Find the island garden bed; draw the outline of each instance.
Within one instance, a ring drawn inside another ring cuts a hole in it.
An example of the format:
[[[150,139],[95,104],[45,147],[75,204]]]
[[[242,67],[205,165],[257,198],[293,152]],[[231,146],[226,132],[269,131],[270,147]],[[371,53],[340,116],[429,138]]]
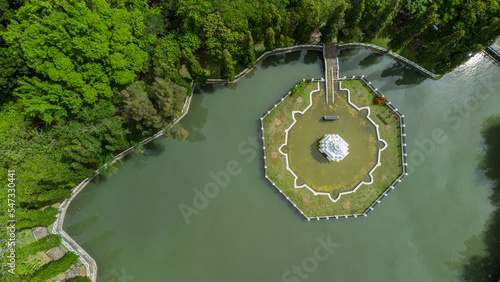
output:
[[[369,131],[370,124],[373,130],[375,125],[354,118],[346,119],[347,115],[356,115],[365,118],[368,110],[357,111],[343,100],[342,95],[347,99],[347,91],[336,91],[336,104],[327,104],[324,93],[319,86],[319,82],[308,83],[296,94],[288,95],[262,119],[265,151],[266,171],[268,179],[308,218],[350,215],[359,215],[365,213],[368,209],[402,172],[400,125],[399,121],[389,110],[387,105],[374,103],[375,93],[361,80],[342,81],[343,87],[350,90],[350,99],[358,108],[369,107],[371,119],[378,125],[380,138],[386,141],[376,141],[375,131]],[[315,149],[317,139],[330,130],[345,136],[347,142],[352,144],[349,155],[338,163],[331,163]],[[322,114],[326,115],[341,112],[339,121],[328,122],[317,118]],[[290,128],[293,122],[292,111],[304,111],[313,100],[313,104],[303,115],[296,113],[297,122]],[[364,143],[357,140],[356,131],[365,137]],[[377,167],[375,151],[377,147],[381,165]],[[287,168],[287,158],[289,154],[289,167],[297,174],[297,179]],[[357,163],[360,171],[348,174]],[[353,190],[357,188],[356,193],[342,194],[339,198],[339,193]],[[326,166],[330,169],[327,173],[317,171]],[[291,140],[286,141],[287,129]],[[294,188],[307,183],[308,187]],[[348,168],[341,171],[342,164]],[[307,144],[309,150],[303,150]],[[296,161],[302,158],[308,161]],[[359,121],[359,125],[354,124]]]

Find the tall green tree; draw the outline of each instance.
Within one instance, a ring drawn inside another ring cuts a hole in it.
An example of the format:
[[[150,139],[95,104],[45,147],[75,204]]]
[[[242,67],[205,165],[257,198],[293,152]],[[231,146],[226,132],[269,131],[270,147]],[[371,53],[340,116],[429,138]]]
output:
[[[153,134],[166,126],[166,124],[158,113],[148,95],[145,84],[142,82],[137,82],[129,86],[124,90],[121,91],[125,102],[124,112],[123,113],[124,117],[130,125],[144,136],[147,136]]]
[[[337,7],[334,10],[329,17],[326,23],[320,30],[322,34],[321,37],[321,41],[323,44],[327,44],[334,40],[338,33],[339,28],[341,19],[343,19],[345,14],[345,11],[348,5],[348,4],[343,1],[341,1]]]
[[[189,135],[188,131],[182,127],[179,123],[176,123],[175,125],[168,129],[165,133],[165,137],[168,139],[178,139],[182,140],[187,138]]]
[[[192,79],[196,82],[203,84],[205,84],[207,80],[206,70],[202,68],[198,61],[189,49],[185,49],[182,51],[182,55],[186,65],[189,73]]]
[[[436,41],[430,43],[422,47],[422,48],[417,55],[417,59],[424,61],[437,60],[439,55],[443,53],[444,50],[450,48],[455,49],[454,44],[462,38],[465,34],[465,30],[460,30],[455,32],[450,35],[443,37]]]
[[[376,29],[374,33],[374,37],[379,37],[393,21],[397,14],[403,2],[402,0],[393,0],[390,6],[389,6],[383,11],[382,15],[382,19],[378,25],[375,25]]]
[[[392,23],[393,19],[398,11],[401,4],[401,0],[382,0],[378,1],[368,0],[365,3],[365,8],[361,19],[359,25],[360,28],[363,33],[363,40],[368,41],[380,34],[380,33],[384,28]]]
[[[294,9],[292,20],[294,22],[296,22],[295,28],[293,36],[298,41],[302,43],[306,43],[310,41],[311,34],[312,34],[318,25],[320,17],[320,1],[314,0],[300,0],[298,4]]]
[[[17,212],[16,214],[18,222],[16,224],[16,229],[21,230],[31,228],[37,226],[47,226],[53,223],[56,219],[56,215],[58,212],[56,208],[52,207],[48,207],[42,210],[22,210]]]
[[[362,32],[359,26],[361,20],[365,9],[365,0],[356,0],[353,6],[349,6],[346,12],[345,18],[345,22],[344,26],[341,31],[339,38],[342,41],[360,41]]]
[[[17,253],[18,257],[16,257],[20,260],[27,259],[28,256],[37,252],[44,251],[46,251],[54,247],[56,247],[60,245],[61,241],[61,236],[55,234],[51,234],[47,236],[46,236],[19,249]]]
[[[153,56],[153,62],[155,75],[161,77],[166,77],[174,81],[178,82],[181,78],[179,72],[180,66],[180,62],[182,55],[181,49],[178,43],[173,35],[169,35],[161,38],[156,42],[156,44]]]
[[[264,43],[266,50],[273,50],[275,45],[275,33],[272,27],[269,27],[266,31]]]
[[[408,45],[415,37],[421,33],[430,25],[436,20],[437,16],[436,14],[437,6],[434,5],[429,8],[411,24],[407,26],[400,32],[394,36],[392,40],[388,44],[391,50],[398,50]]]
[[[157,77],[154,82],[149,93],[149,97],[152,102],[154,107],[163,120],[169,122],[180,115],[182,111],[185,102],[186,96],[186,88],[180,86],[168,80],[165,80]]]
[[[0,106],[14,97],[13,92],[18,84],[18,80],[29,73],[29,69],[24,62],[21,54],[8,47],[5,41],[0,36]],[[4,32],[11,20],[16,19],[16,10],[24,4],[24,0],[0,0],[0,32]]]
[[[358,26],[360,22],[364,12],[365,8],[365,0],[356,0],[353,6],[349,5],[348,9],[346,13],[345,22],[345,28],[350,28]]]
[[[217,12],[208,14],[203,22],[202,27],[202,38],[204,42],[206,47],[214,59],[218,59],[222,54],[223,50],[227,49],[228,51],[235,52],[237,48],[237,44],[240,36],[238,32],[232,30],[226,25],[219,12]]]
[[[234,69],[232,57],[228,50],[224,50],[221,57],[220,62],[220,69],[221,77],[222,79],[226,79],[232,82],[235,78],[235,71]]]
[[[252,68],[255,64],[255,59],[254,42],[251,34],[250,31],[247,31],[244,36],[243,39],[242,46],[241,55],[243,58],[243,62],[247,68]]]
[[[58,274],[66,271],[74,264],[78,263],[79,260],[77,255],[71,252],[67,252],[61,260],[55,261],[51,261],[43,268],[34,273],[31,277],[26,280],[40,282],[45,281],[53,277],[58,275]]]

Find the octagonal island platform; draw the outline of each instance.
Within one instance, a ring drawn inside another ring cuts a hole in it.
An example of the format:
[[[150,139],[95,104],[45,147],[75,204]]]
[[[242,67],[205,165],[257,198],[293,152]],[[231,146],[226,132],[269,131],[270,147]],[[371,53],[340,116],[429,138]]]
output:
[[[315,81],[308,83],[299,91],[288,94],[261,119],[264,139],[266,177],[307,219],[351,217],[364,216],[379,202],[380,196],[385,194],[403,172],[400,117],[385,104],[376,104],[374,99],[377,95],[363,80],[358,79],[341,82],[347,85],[347,89],[342,89],[340,80],[329,98],[325,95],[323,82]],[[335,119],[325,119],[324,116],[335,116]]]

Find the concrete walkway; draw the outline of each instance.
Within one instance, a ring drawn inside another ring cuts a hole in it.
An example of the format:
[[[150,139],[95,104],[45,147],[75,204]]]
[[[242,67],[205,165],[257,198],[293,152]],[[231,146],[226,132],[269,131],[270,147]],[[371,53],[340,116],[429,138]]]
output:
[[[326,90],[325,92],[327,104],[333,104],[333,94],[336,79],[338,78],[338,70],[337,49],[336,45],[337,45],[336,39],[330,43],[325,46],[325,51],[326,71],[327,69],[326,76]]]

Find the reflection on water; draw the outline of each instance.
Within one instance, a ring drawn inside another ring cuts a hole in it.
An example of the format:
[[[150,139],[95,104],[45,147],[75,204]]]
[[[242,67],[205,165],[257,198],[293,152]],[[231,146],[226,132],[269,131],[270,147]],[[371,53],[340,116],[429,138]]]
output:
[[[395,76],[401,76],[395,82],[396,85],[417,85],[421,83],[426,80],[426,78],[410,67],[404,64],[399,62],[395,62],[392,67],[388,68],[383,71],[381,75],[382,77]]]
[[[292,53],[288,53],[282,56],[284,56],[285,57],[283,62],[285,63],[283,64],[288,64],[290,63],[299,61],[299,59],[303,58],[304,54],[303,52],[290,52]],[[316,55],[319,53],[313,52],[309,52]]]
[[[319,52],[309,52],[305,54],[303,61],[306,64],[316,64],[321,57],[321,56]]]
[[[185,139],[190,142],[198,142],[202,141],[206,139],[205,135],[201,132],[206,122],[208,114],[208,110],[206,107],[202,106],[203,102],[203,96],[192,94],[197,96],[195,100],[194,96],[191,102],[189,115],[185,116],[181,123],[184,128],[189,132],[189,136]],[[210,86],[205,87],[209,94],[215,93],[214,86],[208,85]],[[190,110],[192,109],[197,109],[194,111]]]
[[[363,69],[381,62],[383,55],[375,52],[367,56],[362,60],[360,61],[359,66]]]
[[[474,255],[468,258],[468,261],[464,264],[462,277],[467,281],[498,281],[500,278],[500,160],[500,116],[492,116],[484,123],[482,134],[486,148],[480,166],[484,173],[493,183],[493,192],[490,197],[491,203],[497,208],[491,215],[485,226],[485,230],[481,236],[483,243],[486,247],[484,255]],[[466,253],[470,252],[470,249],[479,244],[466,244],[467,248]],[[471,241],[479,241],[479,237],[471,237]]]
[[[286,65],[300,62],[307,65],[316,64],[323,64],[322,58],[322,52],[289,52],[291,53],[280,54],[271,56],[265,59],[261,64],[261,69],[266,69],[270,67],[274,67],[280,65]],[[249,76],[245,78],[250,78]]]
[[[344,62],[348,61],[357,56],[358,56],[361,51],[361,49],[359,48],[354,48],[352,49],[343,49],[339,51],[339,62]]]

